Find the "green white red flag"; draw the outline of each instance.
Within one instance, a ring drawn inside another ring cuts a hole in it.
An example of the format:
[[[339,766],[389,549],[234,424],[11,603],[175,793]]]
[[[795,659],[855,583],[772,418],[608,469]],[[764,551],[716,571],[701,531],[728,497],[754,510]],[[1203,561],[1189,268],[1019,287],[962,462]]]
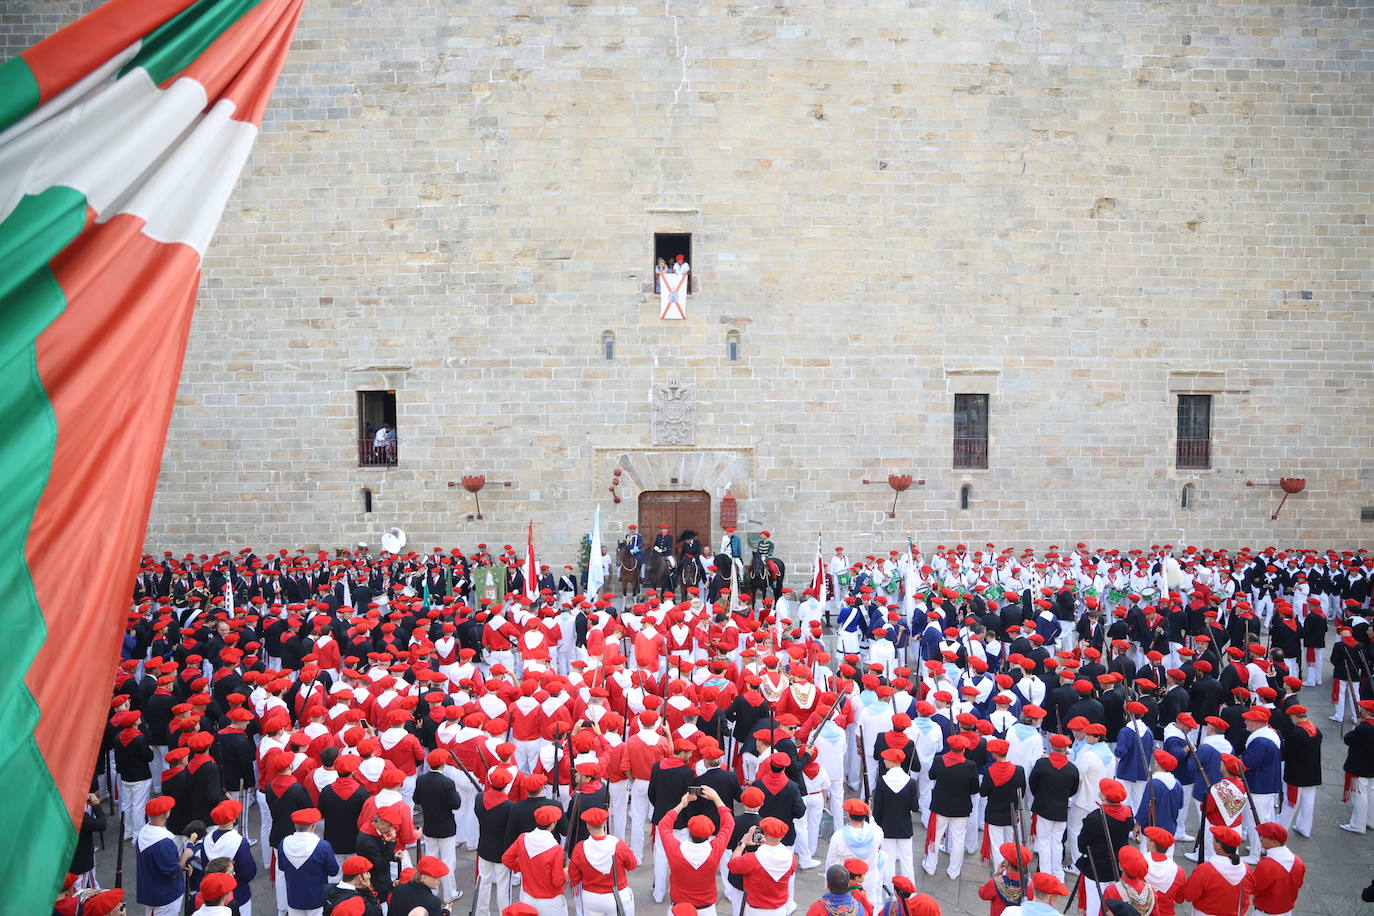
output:
[[[0,417],[0,584],[7,604],[0,616],[0,782],[7,798],[0,808],[0,834],[13,839],[0,854],[0,913],[48,913],[70,858],[105,724],[130,595],[183,360],[203,255],[259,130],[263,113],[291,42],[303,0],[113,0],[0,67]]]

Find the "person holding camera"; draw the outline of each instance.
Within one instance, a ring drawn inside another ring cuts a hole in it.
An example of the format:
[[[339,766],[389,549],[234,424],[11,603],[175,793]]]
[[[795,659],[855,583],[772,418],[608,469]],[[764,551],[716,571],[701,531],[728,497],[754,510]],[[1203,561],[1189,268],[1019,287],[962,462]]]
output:
[[[744,916],[785,916],[792,895],[791,885],[796,869],[796,858],[790,847],[784,845],[783,840],[789,831],[789,825],[775,817],[764,817],[747,841],[742,839],[728,865],[729,873],[742,876],[745,905]],[[746,846],[756,844],[754,851],[746,852]]]
[[[732,812],[715,788],[708,785],[689,786],[676,806],[659,820],[655,829],[668,866],[669,898],[677,903],[690,903],[698,916],[715,916],[718,896],[717,875],[735,824]],[[679,840],[674,831],[674,823],[684,811],[703,802],[715,805],[714,819],[704,814],[692,815],[687,822],[688,841]]]

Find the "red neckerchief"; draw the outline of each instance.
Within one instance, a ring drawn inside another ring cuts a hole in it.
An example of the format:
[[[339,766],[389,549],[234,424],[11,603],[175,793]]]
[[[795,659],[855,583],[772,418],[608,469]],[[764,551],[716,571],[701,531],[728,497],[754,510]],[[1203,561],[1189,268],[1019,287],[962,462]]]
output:
[[[967,761],[962,752],[954,751],[949,751],[942,755],[941,759],[946,767],[952,767]]]
[[[767,789],[770,794],[776,795],[786,786],[788,779],[785,770],[776,770],[770,765],[761,770],[757,780]]]
[[[1054,752],[1049,754],[1047,758],[1052,766],[1056,769],[1062,769],[1068,762],[1068,757],[1065,753]]]
[[[488,788],[483,794],[482,799],[482,803],[485,809],[489,811],[495,808],[500,804],[509,800],[508,794],[504,791]]]
[[[132,727],[121,730],[118,734],[117,739],[121,745],[126,747],[142,734],[141,730],[136,727]]]
[[[1121,804],[1104,804],[1101,809],[1111,818],[1124,821],[1132,816],[1132,811],[1127,805]]]
[[[187,769],[193,774],[202,766],[213,759],[209,753],[203,752],[191,758],[187,765]]]
[[[180,773],[187,768],[184,765],[180,766],[170,767],[164,770],[161,777],[164,782],[180,774]]]
[[[664,770],[669,770],[678,768],[685,766],[685,762],[679,758],[675,757],[668,757],[660,761],[660,768]]]
[[[808,778],[815,778],[818,774],[820,770],[820,764],[814,760],[803,767],[803,773]]]
[[[361,787],[360,783],[351,776],[340,775],[335,781],[330,784],[337,796],[345,799],[350,797],[355,794]]]
[[[1304,720],[1296,723],[1309,737],[1314,738],[1317,736],[1317,728],[1312,722]]]
[[[1004,785],[1014,776],[1016,769],[1016,765],[1008,761],[999,761],[990,765],[987,772],[995,785],[1000,786]]]

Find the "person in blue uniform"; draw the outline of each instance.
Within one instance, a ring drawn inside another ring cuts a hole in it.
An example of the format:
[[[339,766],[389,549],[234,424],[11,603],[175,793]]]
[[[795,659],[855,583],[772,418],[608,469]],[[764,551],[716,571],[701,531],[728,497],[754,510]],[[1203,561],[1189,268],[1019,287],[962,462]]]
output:
[[[1158,826],[1173,835],[1177,832],[1184,803],[1184,788],[1174,774],[1178,761],[1174,755],[1163,750],[1154,750],[1153,755],[1152,774],[1135,815],[1137,823],[1143,826]]]
[[[282,839],[277,849],[278,883],[278,908],[284,903],[291,912],[318,913],[322,912],[326,888],[333,877],[339,874],[340,867],[331,845],[318,835],[317,826],[323,817],[317,808],[304,808],[291,813],[291,819],[296,831]]]
[[[176,838],[165,826],[176,801],[169,796],[157,796],[145,804],[146,822],[134,838],[137,878],[136,902],[146,907],[150,916],[177,916],[181,910],[186,887],[184,867],[195,851],[189,842],[184,852],[179,850]]]

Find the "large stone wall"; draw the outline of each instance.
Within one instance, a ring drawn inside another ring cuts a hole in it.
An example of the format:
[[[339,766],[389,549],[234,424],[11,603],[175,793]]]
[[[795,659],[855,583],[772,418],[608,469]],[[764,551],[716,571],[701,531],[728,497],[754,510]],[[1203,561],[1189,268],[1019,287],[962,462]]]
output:
[[[639,489],[699,488],[740,497],[742,529],[771,528],[784,556],[800,561],[819,531],[854,554],[915,539],[926,548],[942,541],[1351,545],[1372,540],[1359,508],[1374,504],[1371,396],[1374,7],[1353,3],[816,0],[770,4],[311,0],[252,159],[211,249],[146,544],[152,550],[352,543],[399,524],[417,546],[517,542],[532,518],[541,547],[561,563],[601,503],[608,537],[632,520]],[[699,289],[685,322],[660,322],[649,273],[653,232],[692,232]],[[391,470],[357,468],[355,389],[380,387],[398,391],[401,465]],[[1214,394],[1213,470],[1173,470],[1175,396],[1182,391]],[[991,394],[990,469],[951,470],[952,400],[959,391]],[[693,444],[653,447],[651,389],[675,376],[698,391]],[[90,4],[27,0],[0,22],[10,53]],[[472,497],[446,483],[475,472],[516,485],[483,490],[484,521],[471,520]],[[1245,485],[1304,476],[1308,487],[1270,521],[1280,491]],[[887,512],[893,471],[924,479]],[[618,506],[607,491],[614,466],[627,470]],[[742,359],[726,361],[726,332],[739,331]],[[601,358],[602,332],[616,334],[615,360]],[[1183,484],[1195,484],[1195,508],[1179,508]],[[375,491],[374,514],[362,514],[361,487]],[[972,484],[971,508],[958,508],[961,484]]]

